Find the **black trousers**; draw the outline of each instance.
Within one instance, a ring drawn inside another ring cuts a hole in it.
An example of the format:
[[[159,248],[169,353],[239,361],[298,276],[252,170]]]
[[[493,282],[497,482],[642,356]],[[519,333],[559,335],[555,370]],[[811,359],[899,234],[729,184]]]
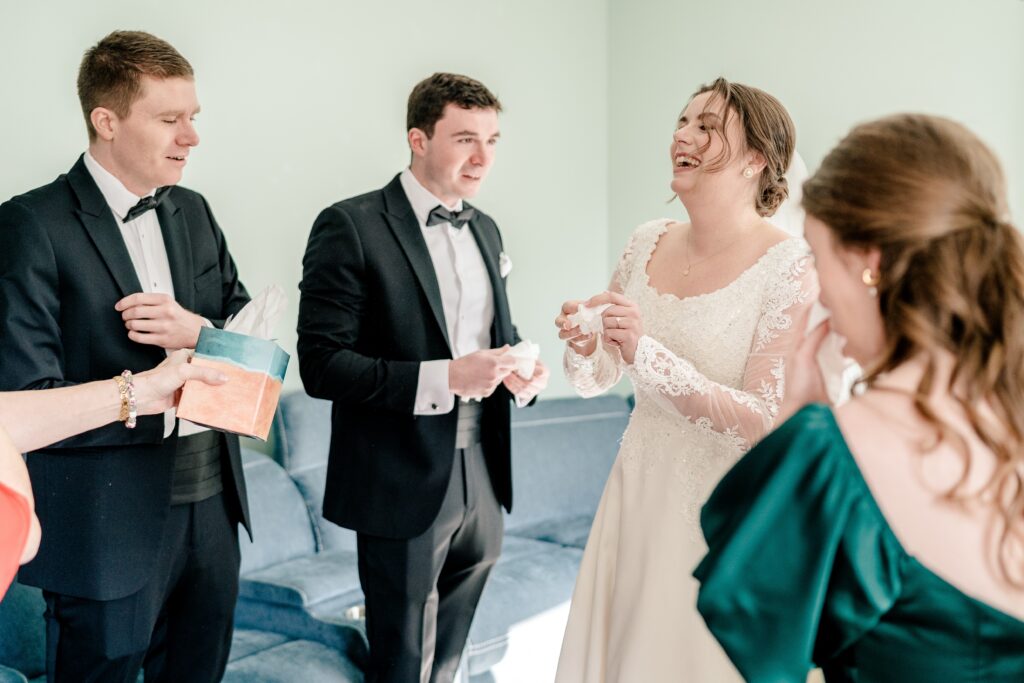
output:
[[[454,678],[479,598],[501,550],[503,519],[487,470],[481,446],[456,450],[452,476],[438,516],[422,535],[400,541],[361,534],[357,536],[360,580],[366,598],[366,623],[370,654],[366,683],[450,683]]]
[[[231,643],[240,559],[237,532],[237,515],[230,514],[223,492],[198,503],[171,506],[160,553],[151,580],[135,594],[116,600],[99,601],[45,592],[47,631],[47,679],[50,683],[135,682],[140,668],[145,668],[145,682],[203,683],[220,681],[225,671]]]

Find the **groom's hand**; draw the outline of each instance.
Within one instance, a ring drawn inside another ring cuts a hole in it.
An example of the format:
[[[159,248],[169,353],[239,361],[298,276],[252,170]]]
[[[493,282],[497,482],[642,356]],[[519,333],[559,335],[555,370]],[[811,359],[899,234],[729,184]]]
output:
[[[481,350],[451,361],[449,365],[449,390],[457,396],[468,398],[483,398],[491,395],[495,389],[515,368],[516,360],[508,354],[510,346],[506,345],[500,348]]]
[[[186,310],[171,295],[159,293],[135,293],[121,299],[115,305],[115,310],[120,312],[127,328],[129,339],[138,343],[154,345],[169,350],[195,347],[201,329],[204,325],[204,319],[198,315]]]
[[[520,404],[528,403],[547,387],[550,371],[539,358],[536,363],[533,375],[530,379],[524,379],[514,372],[510,373],[503,381],[506,388],[510,391]]]

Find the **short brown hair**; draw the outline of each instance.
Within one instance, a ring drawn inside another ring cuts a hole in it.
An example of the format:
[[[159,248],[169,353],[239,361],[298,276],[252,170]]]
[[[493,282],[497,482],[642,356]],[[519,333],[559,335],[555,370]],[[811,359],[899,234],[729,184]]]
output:
[[[877,293],[885,334],[885,349],[866,371],[864,381],[870,386],[885,373],[915,357],[924,356],[926,369],[912,397],[917,413],[936,429],[938,440],[948,438],[964,458],[963,480],[973,468],[966,440],[933,412],[930,401],[940,355],[951,354],[954,360],[953,379],[943,387],[962,408],[972,429],[998,461],[984,492],[967,491],[964,480],[947,492],[952,500],[976,499],[1001,517],[997,556],[1005,577],[1024,588],[1024,566],[1014,561],[1010,542],[1015,538],[1018,552],[1024,539],[1024,411],[1024,247],[1021,236],[1009,222],[1005,179],[997,157],[977,136],[959,123],[932,115],[901,114],[858,125],[825,157],[816,173],[803,184],[803,204],[808,214],[822,221],[842,248],[859,250],[878,249],[881,255]]]
[[[96,140],[96,132],[91,120],[91,112],[98,107],[106,107],[122,118],[129,116],[131,105],[141,96],[141,80],[144,75],[160,79],[175,77],[193,78],[193,69],[187,60],[170,44],[148,33],[136,31],[114,31],[84,53],[79,71],[77,83],[79,98],[86,121],[90,141]]]
[[[498,112],[502,112],[502,105],[496,96],[480,82],[463,75],[438,72],[416,84],[409,97],[407,111],[407,131],[416,128],[424,131],[428,138],[432,137],[436,123],[440,120],[447,104],[455,104],[464,109],[478,108],[483,109],[492,109]]]
[[[788,184],[784,176],[791,162],[795,148],[796,136],[795,126],[786,109],[777,98],[760,89],[738,83],[733,83],[720,76],[710,84],[701,86],[690,98],[709,91],[719,96],[725,104],[725,115],[722,125],[723,155],[712,162],[712,169],[719,165],[724,166],[730,158],[732,151],[724,132],[729,116],[734,113],[738,116],[741,129],[744,134],[747,148],[761,154],[767,163],[760,176],[758,191],[755,197],[755,208],[760,216],[771,216],[789,195]]]

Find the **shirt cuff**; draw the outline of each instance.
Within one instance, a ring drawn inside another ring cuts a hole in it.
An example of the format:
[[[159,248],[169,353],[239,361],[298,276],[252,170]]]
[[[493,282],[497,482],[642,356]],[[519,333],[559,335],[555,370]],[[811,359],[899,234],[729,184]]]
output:
[[[444,359],[440,360],[426,361],[420,363],[417,388],[414,404],[414,415],[440,415],[449,413],[455,406],[455,395],[450,391],[448,382],[450,360]]]

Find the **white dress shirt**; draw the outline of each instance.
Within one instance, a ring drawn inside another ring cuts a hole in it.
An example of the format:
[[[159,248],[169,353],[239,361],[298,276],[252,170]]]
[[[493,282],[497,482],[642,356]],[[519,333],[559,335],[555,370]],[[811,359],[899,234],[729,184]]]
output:
[[[112,174],[104,168],[86,151],[84,155],[84,163],[115,217],[143,291],[147,293],[163,293],[174,297],[174,289],[170,266],[156,210],[150,210],[125,223],[124,219],[128,212],[141,198],[130,191]],[[175,412],[173,408],[164,412],[165,429],[164,438],[169,437],[174,428]],[[207,429],[183,420],[179,432],[180,437]]]
[[[455,228],[449,223],[426,226],[429,213],[443,202],[425,189],[408,168],[400,175],[400,181],[417,219],[428,248],[441,294],[444,317],[454,359],[491,347],[491,328],[494,314],[493,291],[482,255],[469,227]],[[444,359],[421,362],[413,414],[436,415],[448,413],[455,407],[455,396],[450,390],[448,378],[450,360]],[[463,207],[460,199],[455,206],[445,206],[452,211],[461,211]]]

